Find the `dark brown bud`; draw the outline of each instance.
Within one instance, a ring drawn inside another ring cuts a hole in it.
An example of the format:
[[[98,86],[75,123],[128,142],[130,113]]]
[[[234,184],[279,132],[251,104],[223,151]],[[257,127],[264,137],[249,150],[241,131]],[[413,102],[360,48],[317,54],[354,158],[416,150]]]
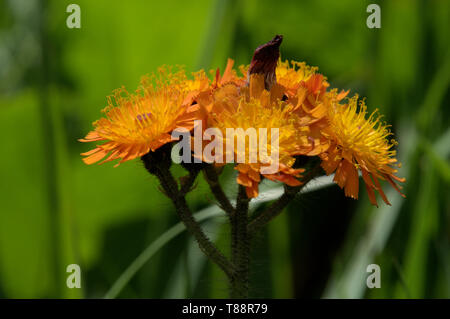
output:
[[[281,44],[283,37],[282,35],[276,35],[272,40],[260,46],[255,50],[250,66],[248,73],[248,77],[249,79],[251,74],[263,74],[265,81],[265,87],[268,91],[276,81],[276,75],[275,71],[280,54],[279,53],[279,48]]]

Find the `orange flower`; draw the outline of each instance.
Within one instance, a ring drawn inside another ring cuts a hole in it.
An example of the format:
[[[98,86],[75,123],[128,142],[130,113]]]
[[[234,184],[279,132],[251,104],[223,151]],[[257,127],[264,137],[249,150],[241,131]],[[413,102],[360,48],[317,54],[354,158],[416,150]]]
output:
[[[239,171],[237,182],[246,187],[247,197],[252,198],[258,196],[258,186],[262,176],[274,181],[280,181],[291,186],[297,186],[302,183],[297,179],[304,170],[291,168],[295,161],[294,155],[302,154],[310,150],[311,146],[307,136],[309,129],[306,125],[300,129],[295,125],[299,120],[297,116],[285,102],[281,101],[283,94],[282,88],[275,84],[270,91],[264,90],[265,84],[263,75],[253,74],[250,79],[249,87],[238,87],[232,84],[223,87],[215,92],[208,123],[209,127],[215,127],[222,132],[223,140],[223,146],[233,142],[233,148],[230,154],[225,147],[219,157],[223,158],[222,162],[226,161],[224,157],[233,158],[236,163],[240,157],[241,159],[235,169]],[[227,136],[226,131],[231,128],[236,129],[240,128],[245,131],[254,129],[257,136],[257,143],[252,146],[249,138],[242,134]],[[266,169],[274,164],[273,158],[277,158],[276,168],[274,172],[266,173]],[[266,129],[267,134],[266,138],[261,138],[259,129]],[[271,128],[278,129],[278,138],[272,135]],[[250,161],[250,154],[256,154],[256,161]],[[261,154],[261,147],[265,147],[267,151],[265,156]],[[238,148],[239,141],[246,146],[242,149]],[[277,140],[278,146],[274,147],[272,138]],[[263,146],[261,141],[266,142]]]
[[[356,199],[358,198],[359,182],[358,170],[361,171],[370,200],[373,205],[377,205],[375,190],[379,192],[386,204],[390,204],[379,183],[379,179],[386,180],[404,197],[395,181],[404,182],[405,180],[394,175],[398,170],[394,167],[399,166],[395,157],[396,151],[392,149],[396,141],[387,139],[391,134],[386,124],[380,122],[380,117],[373,113],[366,119],[367,110],[363,100],[359,102],[359,112],[357,112],[358,106],[358,97],[354,96],[344,105],[333,102],[328,113],[330,124],[323,132],[327,135],[331,143],[330,150],[320,155],[322,159],[322,166],[328,175],[335,172],[334,181],[345,190],[345,195]]]
[[[171,132],[180,127],[191,130],[198,113],[198,105],[193,103],[196,95],[202,90],[208,87],[207,78],[201,73],[197,74],[194,80],[187,80],[183,71],[173,74],[161,68],[159,76],[154,78],[156,85],[150,84],[151,79],[143,78],[140,87],[135,94],[130,94],[123,89],[116,90],[114,96],[108,98],[108,106],[103,110],[105,116],[92,124],[96,127],[80,142],[88,142],[107,141],[103,144],[99,145],[94,149],[80,155],[87,156],[82,160],[87,164],[92,164],[99,161],[109,155],[103,162],[121,159],[118,164],[144,155],[150,151],[154,151],[163,145],[171,141]]]

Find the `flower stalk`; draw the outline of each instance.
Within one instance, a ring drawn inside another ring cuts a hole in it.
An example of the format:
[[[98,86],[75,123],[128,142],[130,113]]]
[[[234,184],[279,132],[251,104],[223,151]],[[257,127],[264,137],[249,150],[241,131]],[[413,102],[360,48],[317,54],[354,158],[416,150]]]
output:
[[[231,236],[231,262],[235,267],[235,271],[234,275],[231,279],[231,297],[240,299],[244,298],[248,298],[249,282],[250,252],[250,238],[247,230],[248,224],[248,211],[250,199],[247,196],[245,189],[242,185],[239,185],[235,211],[230,218]]]
[[[170,171],[170,165],[167,165],[167,162],[155,160],[155,154],[163,153],[165,151],[150,153],[143,156],[142,159],[146,168],[149,172],[157,177],[165,193],[171,200],[180,219],[184,224],[189,233],[194,237],[203,253],[213,262],[219,266],[226,275],[230,278],[234,275],[234,267],[230,262],[211,241],[206,235],[198,223],[194,219],[185,199],[185,194],[181,192],[175,179]],[[161,157],[167,156],[166,154]]]
[[[222,210],[223,210],[230,216],[234,215],[235,210],[222,188],[219,182],[219,178],[215,167],[211,165],[207,165],[203,170],[205,179],[209,185],[212,193],[215,197],[218,203]]]

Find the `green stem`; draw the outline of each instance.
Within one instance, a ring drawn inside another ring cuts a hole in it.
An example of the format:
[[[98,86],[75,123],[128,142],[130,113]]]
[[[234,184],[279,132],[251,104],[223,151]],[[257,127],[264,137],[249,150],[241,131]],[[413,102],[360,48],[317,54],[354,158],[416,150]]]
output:
[[[211,191],[217,200],[222,210],[224,210],[229,216],[233,215],[235,210],[228,198],[224,192],[219,182],[218,176],[214,166],[208,165],[203,170],[205,178],[210,187]]]
[[[172,201],[179,217],[189,232],[196,240],[201,250],[208,258],[219,266],[230,279],[234,272],[234,267],[229,261],[208,238],[204,233],[197,221],[195,221],[185,199],[184,195],[180,192],[177,184],[168,167],[154,163],[150,173],[155,175],[159,180],[166,194]]]
[[[184,182],[181,186],[180,192],[182,196],[184,196],[189,192],[192,190],[194,183],[198,175],[199,171],[192,171],[194,172],[189,172],[189,174]]]
[[[250,240],[250,238],[247,230],[249,201],[245,191],[245,187],[239,185],[236,208],[235,212],[230,216],[231,226],[231,248],[232,252],[231,261],[235,268],[235,272],[231,279],[231,298],[248,298],[249,282]]]

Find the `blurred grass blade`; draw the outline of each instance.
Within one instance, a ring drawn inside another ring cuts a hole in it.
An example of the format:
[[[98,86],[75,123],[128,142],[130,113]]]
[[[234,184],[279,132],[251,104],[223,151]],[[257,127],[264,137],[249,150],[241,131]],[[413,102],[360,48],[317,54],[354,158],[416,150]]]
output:
[[[444,158],[447,158],[450,154],[450,127],[434,144],[434,149],[438,155]]]
[[[327,298],[363,298],[364,292],[366,288],[366,279],[367,275],[366,268],[368,265],[373,263],[374,258],[384,247],[388,239],[399,213],[402,203],[402,199],[395,191],[391,189],[385,192],[387,196],[391,200],[392,207],[387,206],[383,206],[376,211],[364,236],[356,248],[354,253],[349,261],[346,265],[342,274],[333,274],[322,297]]]
[[[450,165],[447,159],[448,155],[450,152],[450,128],[433,146],[429,141],[424,139],[421,144],[421,145],[424,150],[425,154],[427,154],[430,162],[440,174],[441,177],[448,183],[450,183]]]
[[[433,166],[429,165],[424,159],[423,178],[419,186],[418,196],[414,200],[414,207],[411,213],[410,239],[404,244],[405,255],[403,263],[404,275],[410,297],[399,282],[397,285],[394,298],[425,298],[426,289],[426,273],[428,258],[433,236],[436,232],[439,222],[439,214],[437,202],[437,173]]]
[[[421,106],[417,115],[418,122],[419,126],[422,130],[428,129],[440,108],[447,92],[450,84],[450,50],[448,50],[445,59],[433,79],[428,89],[424,100]]]
[[[121,275],[113,285],[109,291],[105,294],[104,298],[108,299],[115,298],[128,283],[131,279],[144,264],[171,240],[184,231],[186,227],[180,222],[175,225],[165,232],[147,247],[130,265]],[[200,222],[213,217],[218,216],[223,212],[217,207],[211,206],[194,215],[195,219]]]
[[[239,3],[235,0],[216,0],[211,9],[209,19],[209,26],[205,35],[203,46],[197,64],[198,69],[204,68],[207,69],[211,67],[213,61],[226,61],[229,51],[230,53],[233,42],[234,31],[239,12]]]

